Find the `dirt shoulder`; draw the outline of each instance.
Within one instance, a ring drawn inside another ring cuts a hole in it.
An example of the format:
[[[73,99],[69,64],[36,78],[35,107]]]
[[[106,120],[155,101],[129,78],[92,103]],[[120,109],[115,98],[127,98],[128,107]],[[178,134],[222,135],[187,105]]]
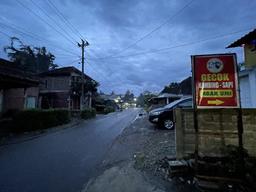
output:
[[[122,132],[122,133],[113,143],[107,154],[106,154],[103,162],[99,167],[99,174],[87,183],[82,191],[85,192],[108,191],[114,192],[118,191],[128,192],[139,191],[193,191],[189,186],[172,181],[166,177],[167,175],[161,167],[160,164],[162,159],[166,157],[171,157],[175,156],[175,132],[167,130],[158,130],[155,126],[148,122],[146,112],[142,116],[138,116],[134,122]]]

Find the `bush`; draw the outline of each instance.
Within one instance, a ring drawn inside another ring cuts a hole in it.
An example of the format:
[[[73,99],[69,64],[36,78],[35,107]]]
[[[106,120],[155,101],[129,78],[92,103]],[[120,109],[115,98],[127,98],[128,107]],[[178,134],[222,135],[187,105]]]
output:
[[[8,110],[2,114],[2,118],[12,118],[20,111],[17,109],[10,109]]]
[[[104,109],[104,114],[109,114],[107,113],[115,112],[115,111],[114,107],[108,106]]]
[[[67,110],[61,109],[47,110],[29,109],[31,110],[26,110],[18,112],[13,118],[14,126],[15,131],[20,132],[38,130],[40,130],[64,124],[69,122],[70,118],[69,111]]]
[[[86,119],[94,118],[96,115],[96,110],[93,108],[87,108],[89,109],[84,109],[81,113],[81,118]]]

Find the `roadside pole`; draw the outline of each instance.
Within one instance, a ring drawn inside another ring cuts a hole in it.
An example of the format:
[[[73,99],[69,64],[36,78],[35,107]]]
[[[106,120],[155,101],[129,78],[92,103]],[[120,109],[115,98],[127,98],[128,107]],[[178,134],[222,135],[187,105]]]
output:
[[[245,175],[244,169],[245,165],[244,157],[243,140],[243,116],[241,102],[241,95],[240,84],[239,75],[239,71],[238,67],[237,67],[236,67],[238,88],[237,90],[237,94],[239,98],[238,97],[239,103],[239,105],[237,119],[238,136],[238,140],[239,148],[240,158],[243,174],[244,177]],[[237,62],[236,54],[234,60],[234,61],[236,64],[237,65],[236,60]]]
[[[81,90],[82,90],[80,104],[80,110],[84,109],[84,82],[85,84],[84,79],[85,81],[84,76],[84,48],[87,46],[89,46],[89,43],[88,42],[83,40],[84,39],[81,39],[81,43],[82,44],[78,43],[78,47],[81,47],[81,52],[82,50],[81,54],[82,56],[81,60],[82,58],[82,75],[81,79],[82,79],[81,87],[82,85]]]
[[[196,94],[196,90],[195,86],[192,86],[193,102],[193,118],[195,133],[195,153],[194,151],[195,159],[195,172],[197,175],[198,169],[198,144],[199,146],[198,141],[199,143],[198,138],[198,126],[197,111]],[[194,56],[191,56],[192,66],[192,85],[195,85],[196,80],[195,79],[195,63],[194,65],[195,60]]]

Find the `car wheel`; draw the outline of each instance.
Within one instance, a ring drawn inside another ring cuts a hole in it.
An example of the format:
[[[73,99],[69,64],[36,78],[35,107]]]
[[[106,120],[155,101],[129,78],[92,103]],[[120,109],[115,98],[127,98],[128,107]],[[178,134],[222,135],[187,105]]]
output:
[[[174,129],[174,122],[172,120],[168,119],[167,119],[163,121],[163,127],[166,129],[170,130]]]

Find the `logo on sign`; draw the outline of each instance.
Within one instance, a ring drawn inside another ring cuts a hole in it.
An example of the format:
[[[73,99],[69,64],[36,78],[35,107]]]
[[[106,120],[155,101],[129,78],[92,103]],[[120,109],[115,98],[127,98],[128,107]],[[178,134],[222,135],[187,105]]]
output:
[[[214,58],[210,59],[207,63],[207,68],[209,71],[209,72],[213,73],[217,73],[221,72],[224,66],[223,62],[219,59],[217,58]]]

